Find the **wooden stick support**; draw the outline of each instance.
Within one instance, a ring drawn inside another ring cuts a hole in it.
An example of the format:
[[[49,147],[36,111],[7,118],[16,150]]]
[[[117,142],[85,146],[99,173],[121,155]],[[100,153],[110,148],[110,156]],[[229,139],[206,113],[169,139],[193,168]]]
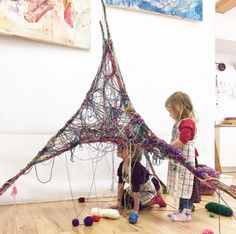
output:
[[[166,186],[160,179],[157,175],[153,166],[150,159],[149,155],[145,154],[145,156],[150,168],[151,168],[151,170],[156,179],[158,180],[161,185],[163,193],[166,194],[167,193],[167,189]]]

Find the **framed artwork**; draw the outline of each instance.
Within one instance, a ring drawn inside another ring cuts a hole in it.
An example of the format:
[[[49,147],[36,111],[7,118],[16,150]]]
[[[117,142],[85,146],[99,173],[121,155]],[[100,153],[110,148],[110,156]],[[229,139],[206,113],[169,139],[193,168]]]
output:
[[[90,28],[91,0],[0,0],[0,34],[18,36],[30,39],[79,48],[90,49]]]
[[[184,18],[186,18],[194,20],[201,20],[203,19],[202,12],[202,0],[106,0],[107,4],[112,6],[123,7],[130,9],[139,10],[156,13],[179,17]]]

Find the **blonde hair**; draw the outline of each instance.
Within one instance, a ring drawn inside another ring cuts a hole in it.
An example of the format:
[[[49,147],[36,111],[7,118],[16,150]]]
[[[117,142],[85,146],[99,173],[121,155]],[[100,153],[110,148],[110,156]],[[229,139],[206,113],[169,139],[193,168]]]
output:
[[[117,147],[117,156],[123,158],[123,159],[127,157],[129,154],[130,152],[131,154],[131,158],[132,162],[141,161],[142,159],[142,155],[144,154],[144,150],[140,147],[136,146],[132,144],[131,147],[131,148],[124,144],[119,144]]]
[[[196,117],[192,102],[189,96],[185,93],[181,91],[178,91],[174,93],[166,100],[165,105],[166,108],[169,109],[177,111],[179,114],[179,120],[186,119],[184,118],[189,118],[195,121],[196,121]]]
[[[137,162],[138,160],[138,162],[142,160],[142,155],[144,154],[144,150],[140,147],[138,147],[134,145],[132,145],[131,150],[131,158],[133,159],[130,159],[134,162]]]

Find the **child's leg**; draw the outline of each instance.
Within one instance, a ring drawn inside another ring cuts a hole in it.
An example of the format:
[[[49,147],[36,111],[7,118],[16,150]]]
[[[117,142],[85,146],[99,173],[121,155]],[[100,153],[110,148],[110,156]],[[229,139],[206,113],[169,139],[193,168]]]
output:
[[[161,207],[166,207],[167,205],[162,196],[160,192],[157,192],[155,196],[151,199],[150,204],[151,206],[157,204]]]
[[[184,199],[181,199],[180,197],[179,202],[179,212],[182,212],[183,210],[184,203]]]
[[[177,211],[177,209],[173,212],[167,215],[170,219],[174,214],[176,214],[181,213],[183,210],[184,203],[184,199],[181,199],[180,197],[179,202],[179,207]]]
[[[150,204],[151,206],[157,204],[161,207],[166,207],[167,205],[162,196],[160,192],[160,184],[158,180],[157,180],[154,176],[151,180],[155,188],[156,192],[155,196],[151,199]]]
[[[186,199],[180,198],[179,205],[179,211],[182,212],[184,208],[191,210],[192,210],[193,204],[193,203],[190,199]]]
[[[193,212],[195,210],[195,206],[193,204],[192,200],[190,200],[188,201],[190,202],[186,202],[188,204],[185,204],[185,202],[184,200],[188,200],[189,199],[179,199],[179,212],[182,212],[184,208],[189,208],[190,210],[190,206],[192,206],[191,211]]]
[[[125,210],[126,209],[133,209],[134,207],[134,200],[132,196],[128,193],[125,191],[124,192],[122,198],[122,199],[121,203]],[[145,207],[142,206],[140,202],[139,206],[139,210],[141,210],[145,208]]]
[[[182,222],[191,221],[191,212],[193,205],[192,201],[188,199],[186,199],[180,198],[179,209],[181,209],[183,210],[179,213],[173,213],[171,216],[171,220],[173,221]]]
[[[131,209],[134,205],[134,201],[132,197],[125,189],[122,196],[122,198],[121,203],[125,210],[126,209]]]

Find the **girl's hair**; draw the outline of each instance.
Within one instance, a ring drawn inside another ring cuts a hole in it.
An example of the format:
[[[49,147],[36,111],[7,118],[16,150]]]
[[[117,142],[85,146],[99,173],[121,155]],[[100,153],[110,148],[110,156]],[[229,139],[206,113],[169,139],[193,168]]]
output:
[[[131,149],[129,148],[131,150],[130,154],[131,152],[131,158],[132,162],[141,161],[142,159],[142,155],[144,154],[144,150],[140,147],[136,146],[132,144],[131,147]],[[126,156],[126,153],[128,153],[127,149],[128,145],[122,144],[118,144],[117,147],[117,151],[118,151],[117,155],[122,158]]]
[[[142,156],[144,152],[144,150],[140,147],[139,147],[132,145],[131,150],[131,156],[132,160],[131,158],[132,162],[142,161],[140,160],[142,160]]]
[[[171,109],[179,112],[179,120],[187,118],[190,118],[196,121],[196,117],[194,111],[193,105],[191,100],[189,96],[185,93],[181,91],[178,91],[174,93],[166,100],[165,105],[165,106],[167,109]]]

